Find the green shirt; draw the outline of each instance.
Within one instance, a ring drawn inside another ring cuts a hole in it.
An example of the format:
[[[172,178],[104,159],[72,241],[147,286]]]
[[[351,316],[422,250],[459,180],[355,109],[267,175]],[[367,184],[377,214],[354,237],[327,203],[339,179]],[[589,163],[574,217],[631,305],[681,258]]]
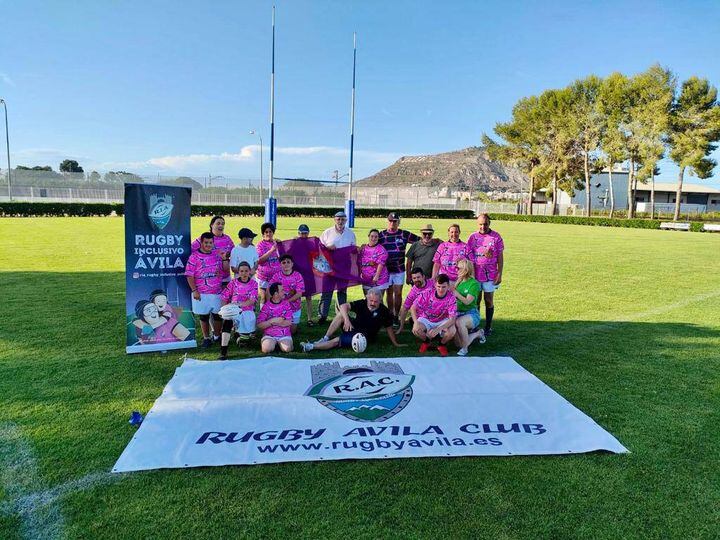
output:
[[[456,284],[456,289],[462,296],[472,295],[475,300],[469,304],[464,304],[458,298],[457,303],[457,311],[463,313],[464,313],[477,308],[477,303],[480,293],[480,284],[476,279],[472,278]]]

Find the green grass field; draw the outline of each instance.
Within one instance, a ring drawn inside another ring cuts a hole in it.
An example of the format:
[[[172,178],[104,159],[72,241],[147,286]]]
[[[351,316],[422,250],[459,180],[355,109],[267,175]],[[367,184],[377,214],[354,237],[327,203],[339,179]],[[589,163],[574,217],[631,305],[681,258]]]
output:
[[[0,538],[59,536],[74,538],[239,537],[371,538],[389,537],[498,538],[718,538],[720,527],[720,235],[524,223],[494,222],[506,241],[504,285],[496,297],[496,332],[486,344],[472,347],[473,355],[509,354],[613,434],[632,452],[626,455],[595,454],[571,456],[344,461],[157,471],[119,475],[106,475],[134,433],[127,420],[132,409],[147,412],[181,361],[180,353],[125,356],[123,219],[119,218],[0,219],[0,292]],[[408,331],[400,339],[413,347],[397,350],[389,346],[370,351],[375,356],[409,355],[416,347]],[[240,226],[260,227],[257,218],[228,218],[228,232],[234,236]],[[281,219],[278,238],[292,237],[300,219]],[[363,239],[371,225],[383,225],[382,220],[362,220],[356,234]],[[306,219],[315,234],[331,220]],[[207,228],[207,218],[193,220],[193,235]],[[404,220],[403,226],[417,231],[425,220]],[[197,358],[214,359],[219,351],[191,352]],[[321,336],[319,329],[301,331],[300,338]],[[444,231],[450,221],[435,220],[436,230]],[[465,239],[474,223],[461,222]]]

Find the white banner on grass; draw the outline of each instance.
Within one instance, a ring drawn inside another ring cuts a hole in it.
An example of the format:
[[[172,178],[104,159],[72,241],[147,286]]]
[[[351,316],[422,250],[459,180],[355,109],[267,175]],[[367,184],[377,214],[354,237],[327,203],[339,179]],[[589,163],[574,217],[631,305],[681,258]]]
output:
[[[605,450],[617,453],[628,451],[608,432],[509,357],[479,357],[447,360],[423,358],[302,360],[267,357],[247,360],[210,362],[188,359],[178,369],[113,468],[113,472],[168,468],[323,460],[447,456],[566,454]]]

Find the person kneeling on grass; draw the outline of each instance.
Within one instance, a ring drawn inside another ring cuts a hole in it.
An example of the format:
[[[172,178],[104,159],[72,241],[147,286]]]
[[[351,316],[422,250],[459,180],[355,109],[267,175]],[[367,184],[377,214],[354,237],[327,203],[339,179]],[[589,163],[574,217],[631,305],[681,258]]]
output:
[[[274,352],[277,346],[284,352],[291,352],[293,348],[293,340],[291,334],[291,329],[293,317],[293,308],[285,298],[281,283],[271,283],[267,290],[269,299],[262,307],[257,318],[257,328],[263,331],[263,336],[261,342],[261,351],[266,354]]]
[[[425,274],[423,269],[419,267],[415,267],[410,271],[412,287],[405,300],[399,314],[400,326],[397,330],[398,334],[402,332],[406,323],[407,316],[415,299],[424,291],[428,289],[434,290],[435,281],[431,279],[428,279]]]
[[[447,356],[448,352],[446,344],[454,338],[456,332],[455,323],[457,312],[455,296],[449,290],[449,277],[445,274],[439,274],[436,279],[434,288],[426,290],[415,299],[411,307],[411,313],[414,321],[413,334],[423,341],[418,352],[423,353],[430,348],[432,340],[439,338],[440,342],[437,346],[438,352],[443,356]]]
[[[256,329],[256,321],[255,308],[258,298],[258,284],[251,276],[252,270],[248,262],[243,261],[236,267],[238,276],[230,282],[222,293],[221,298],[223,305],[236,304],[240,310],[239,314],[232,319],[223,319],[220,360],[227,359],[228,347],[234,327],[239,334],[237,344],[249,341]]]
[[[325,335],[319,340],[315,342],[306,342],[302,344],[304,353],[314,350],[326,350],[338,347],[351,348],[353,336],[357,333],[363,333],[369,343],[375,341],[380,329],[384,327],[391,342],[395,347],[405,347],[398,343],[393,327],[393,318],[387,307],[381,303],[382,292],[377,289],[370,289],[367,293],[365,299],[342,304],[337,314],[333,319]],[[341,329],[341,333],[337,338],[332,336]],[[350,312],[354,313],[356,317],[350,317]]]
[[[300,322],[302,311],[302,300],[305,290],[304,277],[298,272],[293,269],[294,263],[291,255],[285,254],[279,257],[281,267],[281,271],[276,273],[270,280],[272,282],[280,283],[285,294],[285,298],[290,304],[293,310],[291,333],[295,334],[297,327]]]
[[[481,285],[474,277],[474,265],[468,260],[464,259],[457,262],[457,282],[452,292],[457,300],[457,317],[455,325],[457,330],[455,342],[459,348],[457,355],[466,356],[470,345],[477,338],[480,343],[485,343],[484,329],[480,328],[481,319],[477,305],[481,292]],[[478,330],[469,334],[474,328]]]

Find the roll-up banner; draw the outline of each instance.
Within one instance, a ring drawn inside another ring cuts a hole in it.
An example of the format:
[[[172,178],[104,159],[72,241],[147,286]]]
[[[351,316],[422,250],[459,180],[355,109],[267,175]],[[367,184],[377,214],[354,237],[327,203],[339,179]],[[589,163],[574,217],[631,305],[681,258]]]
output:
[[[127,183],[125,187],[125,206],[126,298],[126,353],[135,353],[189,348],[196,347],[194,323],[191,308],[191,293],[183,272],[190,253],[191,188],[183,187]]]

